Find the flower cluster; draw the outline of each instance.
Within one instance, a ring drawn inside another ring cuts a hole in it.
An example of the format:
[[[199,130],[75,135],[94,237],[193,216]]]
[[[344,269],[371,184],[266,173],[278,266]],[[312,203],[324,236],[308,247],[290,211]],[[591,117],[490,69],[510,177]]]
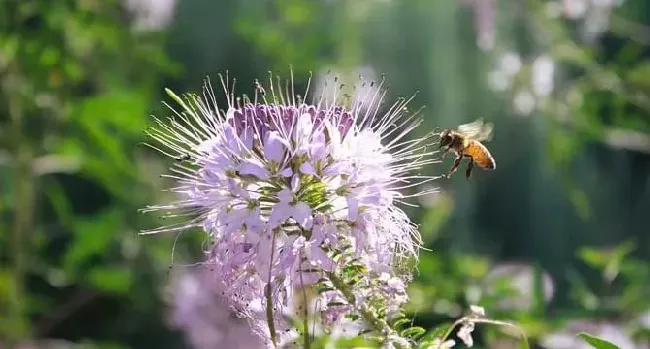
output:
[[[179,212],[196,216],[188,222],[147,231],[153,233],[200,227],[207,233],[212,244],[206,262],[220,286],[221,293],[232,311],[239,316],[248,318],[261,336],[274,343],[289,326],[286,320],[294,311],[295,292],[307,286],[326,283],[332,287],[323,290],[322,315],[331,322],[359,309],[359,303],[384,295],[383,299],[393,299],[385,306],[396,307],[406,300],[404,289],[410,280],[410,267],[417,258],[421,237],[404,212],[394,204],[406,198],[405,190],[433,180],[432,176],[410,174],[415,170],[438,161],[427,137],[419,138],[406,137],[420,124],[406,107],[411,99],[401,99],[384,112],[380,112],[386,92],[380,84],[351,100],[347,108],[341,104],[340,86],[333,84],[309,105],[293,92],[293,85],[282,86],[271,83],[268,92],[258,83],[254,98],[235,98],[226,81],[222,78],[228,109],[218,109],[216,96],[208,82],[201,97],[189,95],[183,99],[167,91],[184,108],[167,122],[158,119],[149,134],[164,147],[160,151],[179,160],[172,169],[177,186],[171,190],[181,198],[172,204],[148,207],[154,211],[163,211],[174,217]],[[356,277],[355,282],[365,286],[343,293],[335,283],[349,277],[350,269],[367,277]],[[327,306],[336,303],[342,307]]]

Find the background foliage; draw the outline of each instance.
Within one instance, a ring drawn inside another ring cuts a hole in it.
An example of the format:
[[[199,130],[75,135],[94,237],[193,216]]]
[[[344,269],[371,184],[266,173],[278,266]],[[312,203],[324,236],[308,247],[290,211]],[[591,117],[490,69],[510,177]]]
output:
[[[442,192],[422,200],[420,208],[409,210],[433,252],[422,252],[418,278],[411,288],[410,309],[418,325],[430,329],[457,318],[469,304],[482,304],[491,316],[519,321],[538,347],[562,348],[560,339],[573,340],[580,330],[599,334],[625,348],[650,348],[650,237],[645,219],[650,207],[650,5],[644,0],[608,1],[475,0],[453,1],[395,0],[248,0],[236,1],[110,0],[0,1],[0,341],[5,347],[144,348],[184,348],[183,336],[167,325],[164,299],[175,236],[137,236],[138,231],[161,223],[154,217],[137,213],[145,204],[164,200],[162,173],[169,162],[140,145],[150,114],[166,115],[160,102],[164,86],[177,91],[197,91],[204,77],[227,71],[238,80],[239,93],[250,93],[254,79],[266,77],[268,69],[286,73],[291,64],[299,84],[330,69],[353,83],[359,73],[370,79],[385,72],[392,96],[419,93],[413,105],[426,105],[424,133],[436,127],[451,127],[481,116],[496,124],[495,140],[488,144],[499,165],[495,172],[478,171],[469,183],[461,176],[436,182]],[[174,269],[197,260],[200,250],[201,234],[182,234],[176,246]],[[495,329],[479,328],[479,348],[511,348],[514,340]],[[450,162],[429,171],[441,174]]]

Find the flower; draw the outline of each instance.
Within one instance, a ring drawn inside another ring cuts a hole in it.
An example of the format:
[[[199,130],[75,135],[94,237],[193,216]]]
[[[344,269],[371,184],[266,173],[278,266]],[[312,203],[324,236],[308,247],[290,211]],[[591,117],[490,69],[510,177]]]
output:
[[[553,89],[555,64],[553,60],[548,56],[543,55],[536,58],[531,65],[532,74],[531,75],[531,84],[533,92],[540,97],[546,97],[550,95]]]
[[[474,343],[471,335],[475,328],[475,320],[479,319],[484,318],[486,313],[484,308],[480,306],[476,305],[470,305],[470,310],[468,314],[464,319],[460,328],[458,331],[457,336],[467,347],[472,348]]]
[[[148,32],[153,31],[158,31],[166,28],[172,23],[176,8],[176,0],[124,0],[123,2],[125,6],[132,14],[135,18],[134,29],[140,31]]]
[[[477,44],[480,49],[486,51],[493,50],[496,38],[495,23],[497,12],[497,5],[495,0],[460,0],[459,2],[464,5],[471,7],[474,13],[474,24],[477,40]]]
[[[196,349],[208,349],[220,347],[226,347],[236,349],[259,348],[263,346],[258,337],[250,335],[250,328],[246,320],[237,318],[223,305],[228,304],[221,294],[220,284],[205,266],[198,270],[180,275],[170,285],[171,291],[169,301],[171,306],[170,325],[183,331],[189,344]]]
[[[470,348],[473,347],[473,339],[471,335],[475,327],[475,326],[474,322],[470,321],[465,321],[467,322],[464,322],[460,329],[459,329],[457,334],[458,338],[462,340],[465,345]]]
[[[217,106],[217,98],[209,82],[205,85],[202,97],[188,95],[183,99],[167,91],[183,107],[183,111],[176,111],[168,124],[155,117],[156,126],[147,133],[163,147],[151,146],[163,153],[180,160],[173,167],[171,177],[179,184],[171,190],[181,198],[176,202],[148,207],[147,211],[164,211],[169,216],[194,214],[190,221],[143,232],[151,234],[200,227],[207,233],[212,243],[206,262],[218,282],[229,307],[239,316],[269,325],[253,324],[261,335],[273,341],[288,328],[287,316],[293,313],[293,297],[296,289],[312,285],[353,265],[367,276],[355,290],[355,303],[379,297],[391,304],[390,309],[397,307],[407,299],[404,290],[410,279],[410,270],[406,262],[416,259],[421,240],[416,228],[396,204],[408,198],[404,190],[432,181],[436,177],[409,173],[439,161],[431,147],[430,137],[407,139],[408,135],[420,124],[406,107],[411,99],[401,99],[381,114],[380,109],[384,97],[383,82],[369,95],[358,95],[347,108],[343,106],[338,84],[331,85],[311,105],[293,93],[294,87],[270,84],[267,91],[258,83],[254,98],[236,98],[222,77],[228,108],[224,111]],[[354,263],[340,257],[344,251],[354,251]],[[339,319],[335,312],[327,317]]]
[[[478,302],[484,294],[489,297],[494,297],[499,294],[503,294],[504,286],[509,290],[506,296],[501,295],[499,301],[492,306],[504,311],[525,311],[533,306],[535,301],[535,280],[537,271],[535,266],[529,263],[523,262],[503,262],[497,264],[488,274],[484,280],[484,284],[475,286],[477,290],[475,299],[467,299],[471,302]],[[554,282],[550,274],[544,270],[540,270],[542,283],[541,287],[544,303],[547,304],[552,300],[555,292],[555,287]]]

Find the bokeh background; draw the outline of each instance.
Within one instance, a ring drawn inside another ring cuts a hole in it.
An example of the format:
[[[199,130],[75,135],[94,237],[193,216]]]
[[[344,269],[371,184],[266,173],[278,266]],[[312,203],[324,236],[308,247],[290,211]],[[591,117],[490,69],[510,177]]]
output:
[[[1,348],[190,348],[169,317],[170,283],[201,256],[202,234],[138,236],[138,231],[163,224],[156,216],[139,214],[140,207],[169,199],[162,189],[169,184],[159,177],[172,161],[141,145],[151,114],[166,116],[164,87],[180,92],[198,91],[206,75],[216,81],[220,72],[237,78],[238,93],[251,93],[254,80],[267,78],[269,69],[287,77],[291,64],[297,85],[304,86],[311,70],[317,80],[327,69],[353,85],[360,73],[367,81],[386,75],[390,98],[419,92],[411,107],[424,106],[422,135],[437,127],[450,127],[482,117],[496,124],[494,140],[488,144],[498,164],[496,171],[476,171],[468,183],[460,170],[453,179],[433,182],[441,191],[420,199],[420,207],[407,210],[419,225],[430,252],[422,251],[418,277],[410,289],[410,310],[418,325],[430,329],[458,318],[470,304],[481,304],[492,317],[518,321],[539,349],[581,348],[574,335],[583,330],[600,335],[626,348],[650,348],[650,228],[650,3],[645,0],[192,0],[6,0],[0,2],[0,338]],[[493,328],[479,327],[476,338],[478,348],[512,348],[516,341]],[[444,163],[425,170],[439,175],[451,167],[451,156]]]

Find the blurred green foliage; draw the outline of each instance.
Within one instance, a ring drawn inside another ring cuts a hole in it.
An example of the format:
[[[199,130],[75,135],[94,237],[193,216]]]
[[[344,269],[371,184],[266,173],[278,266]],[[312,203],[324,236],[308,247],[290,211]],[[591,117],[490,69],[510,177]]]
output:
[[[543,345],[545,336],[568,328],[574,337],[589,323],[586,332],[597,332],[600,323],[616,324],[641,345],[650,343],[650,325],[642,321],[650,312],[650,241],[645,216],[650,209],[650,65],[646,25],[650,25],[650,5],[641,0],[629,0],[611,14],[608,30],[592,39],[584,40],[582,22],[548,15],[552,1],[498,1],[495,49],[486,53],[477,47],[472,8],[455,1],[374,0],[208,1],[177,2],[172,26],[159,31],[134,30],[134,16],[120,0],[2,1],[0,5],[0,189],[0,342],[8,347],[32,340],[61,339],[83,348],[182,348],[182,338],[165,325],[164,287],[175,236],[137,237],[137,231],[161,224],[155,218],[137,213],[147,203],[164,201],[162,174],[169,161],[140,146],[150,113],[167,116],[159,103],[164,86],[180,91],[197,91],[203,77],[227,70],[239,81],[238,93],[249,93],[254,79],[266,77],[266,71],[294,69],[298,86],[304,84],[310,70],[317,74],[330,68],[344,76],[354,76],[363,66],[388,75],[391,97],[419,92],[413,107],[425,104],[423,134],[436,127],[450,127],[482,116],[496,123],[495,139],[489,146],[499,165],[497,171],[481,172],[469,182],[460,177],[435,183],[442,191],[423,200],[421,208],[407,210],[420,227],[430,251],[421,251],[418,277],[410,290],[410,310],[416,324],[426,329],[442,328],[461,315],[470,303],[484,306],[491,317],[518,321],[536,345]],[[555,63],[553,91],[528,115],[520,115],[512,102],[533,83],[534,59],[545,54]],[[504,52],[517,52],[523,65],[506,90],[497,94],[489,89],[488,74],[498,66]],[[512,348],[517,339],[501,328],[478,327],[477,348]],[[181,235],[175,257],[192,262],[200,256],[200,237]],[[429,170],[441,174],[449,162]],[[547,277],[552,279],[552,293],[546,289]],[[356,338],[346,345],[361,345]]]
[[[145,220],[136,211],[151,200],[156,189],[152,184],[150,173],[159,170],[161,164],[137,146],[148,120],[148,111],[156,98],[161,75],[174,72],[175,65],[168,60],[161,45],[164,39],[162,35],[135,35],[129,26],[127,14],[117,1],[79,1],[49,1],[3,2],[0,11],[0,128],[2,195],[0,238],[2,268],[0,272],[0,336],[9,346],[29,338],[63,338],[75,340],[89,338],[101,347],[122,347],[142,336],[140,329],[161,324],[150,319],[160,308],[154,295],[168,256],[168,247],[164,240],[146,241],[146,249],[136,233]],[[135,318],[131,312],[142,312],[144,316]]]

